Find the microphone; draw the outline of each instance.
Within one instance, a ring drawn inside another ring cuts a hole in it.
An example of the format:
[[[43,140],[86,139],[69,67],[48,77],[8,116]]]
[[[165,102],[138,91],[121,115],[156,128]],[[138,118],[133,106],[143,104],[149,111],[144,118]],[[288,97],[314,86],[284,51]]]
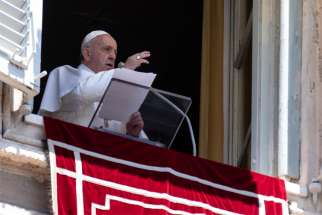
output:
[[[42,72],[35,76],[34,79],[35,81],[44,77],[47,75],[47,71],[42,71]]]

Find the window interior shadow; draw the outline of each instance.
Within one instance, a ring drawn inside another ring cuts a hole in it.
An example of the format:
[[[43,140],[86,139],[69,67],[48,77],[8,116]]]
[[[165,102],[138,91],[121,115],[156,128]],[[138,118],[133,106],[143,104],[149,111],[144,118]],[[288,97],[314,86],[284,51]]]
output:
[[[49,72],[56,67],[67,64],[77,67],[80,62],[80,46],[82,38],[90,31],[96,29],[106,30],[114,36],[118,42],[118,56],[116,64],[120,61],[125,61],[128,56],[143,50],[150,50],[152,54],[149,64],[141,67],[139,71],[156,73],[157,77],[152,87],[191,97],[193,102],[188,114],[191,119],[196,139],[198,139],[199,119],[199,107],[201,63],[202,9],[202,1],[186,0],[171,1],[159,0],[154,1],[144,0],[131,1],[123,0],[114,0],[106,2],[95,0],[89,2],[84,0],[76,1],[48,0],[44,2],[43,18],[42,51],[41,69]],[[187,127],[184,123],[177,136],[173,145],[175,150],[191,153],[190,141]],[[35,99],[33,112],[37,114],[47,80],[47,76],[41,80],[41,92]]]

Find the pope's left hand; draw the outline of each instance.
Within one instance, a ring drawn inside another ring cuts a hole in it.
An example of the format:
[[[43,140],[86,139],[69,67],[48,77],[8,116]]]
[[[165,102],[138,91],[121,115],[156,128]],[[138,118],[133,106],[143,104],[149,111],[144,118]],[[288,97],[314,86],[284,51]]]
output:
[[[141,116],[140,112],[136,112],[131,115],[129,120],[126,125],[127,134],[138,137],[140,133],[144,126],[144,122]]]

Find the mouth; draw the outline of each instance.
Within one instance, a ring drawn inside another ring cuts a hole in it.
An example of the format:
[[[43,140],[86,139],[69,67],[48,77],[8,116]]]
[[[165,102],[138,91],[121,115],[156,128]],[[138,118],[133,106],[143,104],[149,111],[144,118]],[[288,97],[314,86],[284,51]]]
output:
[[[108,68],[114,68],[114,64],[112,63],[109,63],[105,64]]]

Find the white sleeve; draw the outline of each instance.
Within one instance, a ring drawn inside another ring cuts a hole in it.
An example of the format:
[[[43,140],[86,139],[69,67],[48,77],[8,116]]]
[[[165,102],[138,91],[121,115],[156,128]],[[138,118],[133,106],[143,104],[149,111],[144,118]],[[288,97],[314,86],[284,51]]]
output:
[[[79,100],[80,100],[85,103],[91,103],[99,101],[103,95],[103,94],[107,87],[110,82],[113,75],[113,71],[106,71],[104,72],[100,72],[93,75],[82,81],[75,87],[71,93],[73,96],[77,96]]]

